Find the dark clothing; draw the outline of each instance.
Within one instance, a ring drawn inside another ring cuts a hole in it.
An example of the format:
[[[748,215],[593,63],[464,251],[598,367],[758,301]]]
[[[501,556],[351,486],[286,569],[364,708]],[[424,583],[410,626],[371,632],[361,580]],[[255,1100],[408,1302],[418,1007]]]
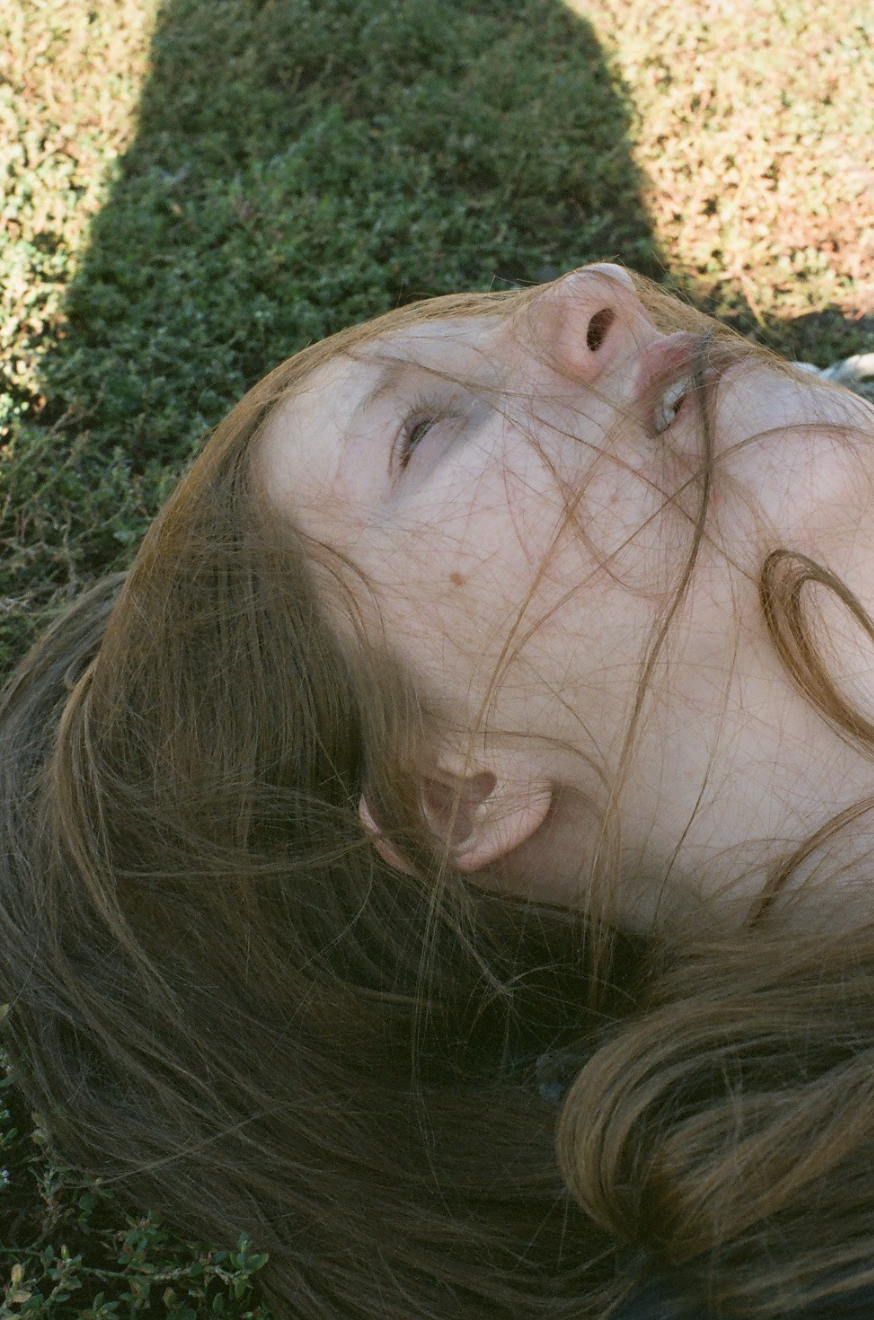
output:
[[[713,1313],[681,1302],[666,1280],[661,1279],[638,1289],[615,1315],[614,1320],[714,1320]],[[874,1320],[874,1287],[869,1285],[853,1292],[829,1297],[801,1310],[785,1314],[785,1320]]]

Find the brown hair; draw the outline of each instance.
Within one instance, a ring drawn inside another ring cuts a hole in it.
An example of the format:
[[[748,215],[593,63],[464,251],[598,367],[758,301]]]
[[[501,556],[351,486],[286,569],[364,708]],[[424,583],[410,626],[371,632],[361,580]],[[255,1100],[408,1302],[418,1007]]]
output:
[[[683,1266],[690,1295],[771,1317],[874,1260],[873,934],[790,943],[762,928],[679,955],[605,931],[577,914],[477,895],[427,850],[405,772],[429,732],[427,710],[388,654],[330,627],[313,574],[313,547],[266,509],[252,474],[251,449],[272,409],[336,354],[420,319],[515,306],[529,293],[453,297],[407,308],[306,350],[259,383],[226,419],[159,515],[130,570],[90,590],[41,637],[6,687],[1,709],[0,997],[12,1003],[4,1028],[24,1086],[67,1158],[197,1232],[225,1242],[245,1230],[271,1254],[266,1281],[278,1315],[309,1320],[516,1320],[604,1315],[653,1262]],[[363,834],[356,808],[365,786],[418,863],[412,876],[384,866]],[[647,289],[652,315],[667,328],[704,326],[704,319]],[[556,1144],[553,1080],[572,1083],[563,1101]],[[680,599],[703,531],[703,511],[676,599]],[[751,351],[720,329],[722,352]],[[779,591],[769,597],[772,619],[780,619]]]

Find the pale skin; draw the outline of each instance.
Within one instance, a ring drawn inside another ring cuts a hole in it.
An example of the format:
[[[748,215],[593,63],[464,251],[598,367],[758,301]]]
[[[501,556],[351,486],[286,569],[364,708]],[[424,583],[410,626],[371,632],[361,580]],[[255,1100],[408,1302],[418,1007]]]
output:
[[[699,496],[701,432],[696,410],[684,407],[661,435],[639,409],[641,355],[665,337],[654,327],[624,270],[602,264],[549,284],[513,313],[425,322],[330,362],[274,414],[261,441],[259,460],[270,498],[307,533],[352,559],[372,586],[366,606],[442,721],[445,733],[422,768],[422,804],[460,869],[482,885],[563,904],[588,903],[605,808],[615,805],[618,883],[608,916],[636,930],[716,912],[742,921],[775,862],[839,811],[874,792],[874,762],[839,736],[795,689],[766,635],[757,586],[763,557],[777,546],[798,550],[828,564],[874,616],[874,409],[846,392],[752,359],[724,374],[715,397],[713,490],[704,539],[688,592],[659,654],[630,754],[622,758],[644,658],[686,558]],[[874,670],[869,643],[826,601],[830,661],[857,702],[874,712]],[[796,878],[840,876],[844,893],[853,891],[855,862],[874,848],[874,825],[864,816],[846,838],[826,846]],[[406,861],[378,837],[366,802],[361,813],[385,856],[402,869]]]

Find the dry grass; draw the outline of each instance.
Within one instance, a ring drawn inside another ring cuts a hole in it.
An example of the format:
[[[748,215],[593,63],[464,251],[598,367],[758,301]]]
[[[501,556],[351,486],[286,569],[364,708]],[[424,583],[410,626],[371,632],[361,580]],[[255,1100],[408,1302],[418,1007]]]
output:
[[[864,0],[693,0],[685,3],[645,0],[569,0],[573,8],[591,20],[635,106],[634,154],[648,180],[646,199],[655,229],[674,270],[730,308],[746,300],[757,317],[786,319],[832,306],[852,318],[874,313],[874,9]]]
[[[3,181],[2,236],[0,246],[3,293],[0,326],[0,371],[6,379],[6,417],[0,404],[0,437],[8,426],[15,403],[21,396],[40,399],[39,358],[64,331],[64,296],[87,248],[90,223],[105,201],[117,172],[116,163],[135,135],[137,98],[149,68],[149,44],[155,17],[154,0],[101,0],[91,5],[43,0],[13,0],[0,7],[0,168]]]

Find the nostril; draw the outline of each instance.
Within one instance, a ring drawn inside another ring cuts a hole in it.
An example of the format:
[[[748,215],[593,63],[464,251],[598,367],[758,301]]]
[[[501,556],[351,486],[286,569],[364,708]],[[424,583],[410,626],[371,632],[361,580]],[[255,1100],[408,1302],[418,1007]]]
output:
[[[615,318],[615,312],[610,308],[603,308],[594,314],[591,319],[586,334],[587,345],[590,351],[595,352],[599,349],[609,329]]]

